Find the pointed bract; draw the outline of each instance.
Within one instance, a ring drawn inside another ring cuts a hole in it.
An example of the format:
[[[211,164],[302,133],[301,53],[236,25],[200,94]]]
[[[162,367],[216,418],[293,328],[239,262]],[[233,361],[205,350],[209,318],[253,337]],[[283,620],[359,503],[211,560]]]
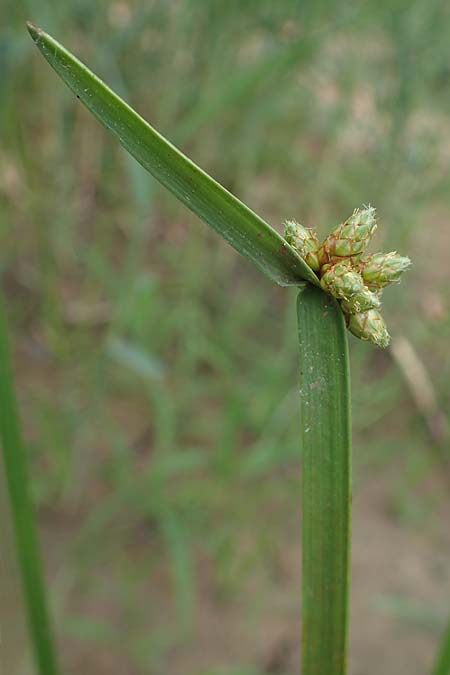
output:
[[[287,245],[284,239],[261,218],[176,148],[141,117],[131,107],[109,88],[79,60],[52,37],[35,26],[28,27],[37,47],[52,67],[103,126],[116,136],[125,150],[129,153],[182,203],[222,236],[238,251],[276,282],[282,285],[297,285],[304,280],[318,286],[318,279],[306,262]],[[3,72],[0,65],[0,83]]]

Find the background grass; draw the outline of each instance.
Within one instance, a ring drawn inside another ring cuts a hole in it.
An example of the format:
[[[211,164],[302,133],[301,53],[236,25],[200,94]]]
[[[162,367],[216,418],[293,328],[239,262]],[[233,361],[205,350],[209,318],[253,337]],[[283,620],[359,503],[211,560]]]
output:
[[[295,292],[274,287],[165,193],[88,115],[37,55],[23,24],[31,18],[75,52],[154,125],[276,227],[288,216],[318,227],[323,235],[362,202],[377,205],[381,228],[375,248],[396,249],[413,257],[414,268],[405,281],[386,295],[385,315],[393,335],[407,337],[430,376],[440,410],[449,409],[449,198],[450,14],[442,0],[346,3],[192,0],[170,2],[5,1],[0,12],[0,263],[16,357],[15,368],[62,659],[68,673],[177,673],[209,675],[294,674],[298,660],[300,477]],[[448,605],[450,540],[444,515],[448,509],[448,438],[443,415],[425,419],[391,354],[379,352],[351,338],[356,472],[352,673],[416,674],[428,669]]]

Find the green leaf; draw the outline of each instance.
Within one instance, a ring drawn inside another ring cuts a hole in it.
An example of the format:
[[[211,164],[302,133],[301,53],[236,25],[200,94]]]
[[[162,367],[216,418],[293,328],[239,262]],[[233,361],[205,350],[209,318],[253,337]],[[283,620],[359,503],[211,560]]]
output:
[[[32,24],[27,24],[30,34],[45,58],[76,95],[103,125],[116,135],[124,148],[161,183],[198,216],[225,238],[236,250],[253,262],[255,266],[280,285],[297,285],[304,279],[318,286],[318,279],[308,266],[280,235],[261,218],[191,161],[155,130],[83,64],[53,38]]]
[[[350,536],[351,498],[351,435],[348,351],[345,325],[339,305],[332,297],[309,285],[305,285],[298,295],[298,314],[300,357],[300,383],[303,471],[303,597],[302,614],[303,632],[302,645],[303,675],[342,675],[346,672],[347,654]]]
[[[2,299],[0,296],[0,434],[6,482],[6,486],[0,485],[0,490],[5,487],[9,500],[17,557],[19,565],[30,633],[32,638],[39,675],[56,675],[58,671],[54,651],[45,594],[43,576],[31,499],[31,492],[14,391],[6,323]]]

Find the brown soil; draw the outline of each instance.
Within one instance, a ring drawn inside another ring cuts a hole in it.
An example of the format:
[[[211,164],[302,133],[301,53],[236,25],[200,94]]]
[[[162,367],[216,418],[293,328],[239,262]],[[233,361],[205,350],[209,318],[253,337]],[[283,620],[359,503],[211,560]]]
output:
[[[395,505],[403,466],[387,463],[374,473],[359,478],[354,501],[352,610],[351,619],[350,675],[422,675],[429,673],[450,597],[450,534],[445,505],[449,485],[439,466],[430,469],[417,490],[418,501],[431,500],[434,508],[424,522],[406,522],[396,513]],[[257,569],[238,592],[225,597],[218,595],[212,563],[199,554],[196,562],[197,592],[195,619],[185,638],[179,639],[154,659],[154,668],[140,668],[126,657],[120,644],[86,642],[64,638],[61,643],[65,672],[71,675],[138,675],[149,672],[153,675],[196,675],[220,672],[219,668],[253,667],[257,672],[278,675],[298,675],[300,671],[300,587],[301,579],[300,522],[297,514],[280,534],[279,559],[271,571]],[[167,570],[163,567],[149,575],[148,635],[175,630],[173,602]],[[121,624],[120,609],[106,599],[102,605],[81,599],[76,609],[101,621]],[[47,532],[47,550],[52,552],[49,567],[60,566],[69,535],[65,522],[59,529],[53,522]],[[124,626],[124,642],[129,627]]]

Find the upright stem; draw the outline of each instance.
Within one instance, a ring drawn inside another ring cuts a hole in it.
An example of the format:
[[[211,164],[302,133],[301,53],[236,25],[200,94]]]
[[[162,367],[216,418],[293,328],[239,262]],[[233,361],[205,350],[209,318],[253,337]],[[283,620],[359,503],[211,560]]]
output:
[[[431,675],[450,675],[450,617],[448,623],[446,627],[440,643],[438,652],[435,664]]]
[[[39,675],[57,675],[57,669],[50,629],[50,625],[45,597],[43,576],[30,492],[26,458],[22,441],[16,401],[14,391],[7,331],[3,302],[0,295],[0,438],[3,454],[4,466],[15,540],[29,627],[33,643]]]
[[[303,465],[303,550],[302,615],[303,628],[302,645],[302,675],[345,675],[347,668],[348,622],[351,498],[351,433],[349,371],[347,337],[342,313],[336,301],[319,289],[308,284],[300,290],[298,297],[298,319],[300,354],[301,434]]]

